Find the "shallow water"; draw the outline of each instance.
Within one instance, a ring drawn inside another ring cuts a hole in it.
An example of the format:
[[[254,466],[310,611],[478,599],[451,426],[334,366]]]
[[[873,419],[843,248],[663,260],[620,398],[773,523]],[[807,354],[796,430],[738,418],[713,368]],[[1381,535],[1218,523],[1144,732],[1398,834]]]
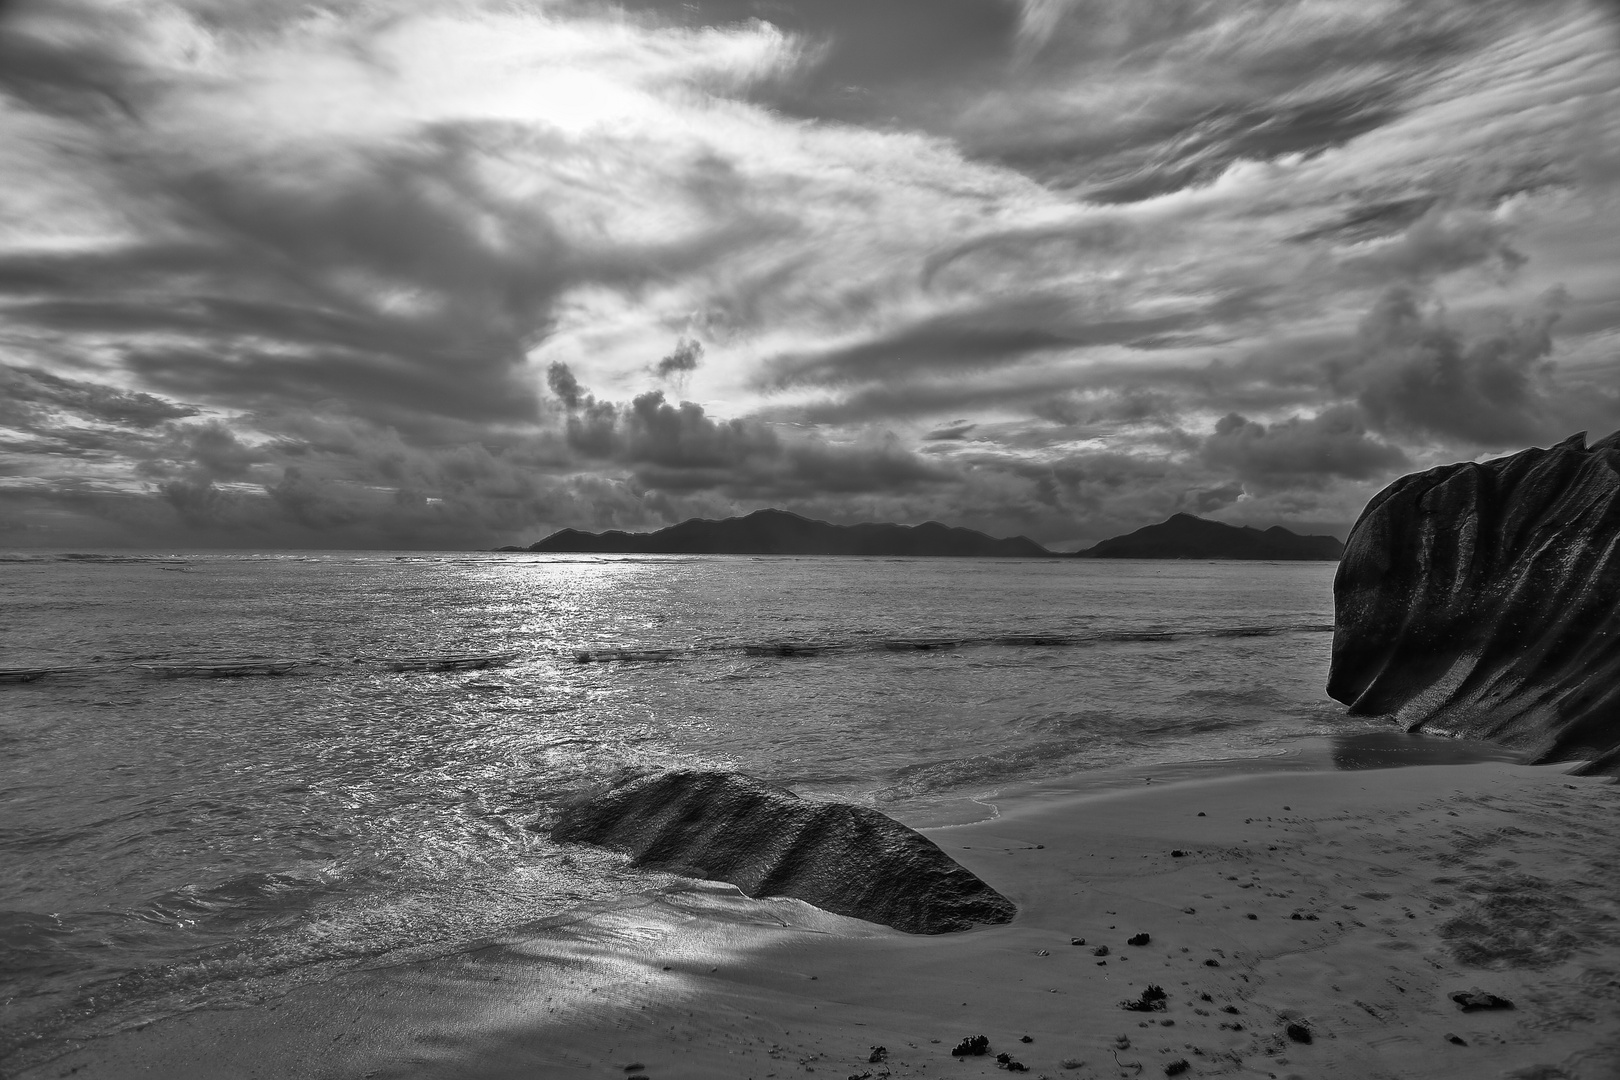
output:
[[[192,553],[154,559],[17,555],[0,563],[0,666],[87,665],[80,672],[0,687],[0,1003],[0,1055],[195,1005],[245,999],[389,950],[444,948],[656,881],[609,854],[552,845],[542,831],[559,799],[628,768],[694,765],[745,769],[812,795],[858,800],[919,821],[949,801],[1014,783],[1120,765],[1276,754],[1302,736],[1369,729],[1324,696],[1332,624],[1331,564],[300,553]],[[322,661],[285,676],[163,680],[129,666],[144,659],[291,656]],[[475,672],[390,672],[370,657],[488,650],[518,653],[510,667]],[[576,650],[669,649],[669,660],[577,663]],[[787,641],[829,647],[811,656],[752,655],[746,650]]]

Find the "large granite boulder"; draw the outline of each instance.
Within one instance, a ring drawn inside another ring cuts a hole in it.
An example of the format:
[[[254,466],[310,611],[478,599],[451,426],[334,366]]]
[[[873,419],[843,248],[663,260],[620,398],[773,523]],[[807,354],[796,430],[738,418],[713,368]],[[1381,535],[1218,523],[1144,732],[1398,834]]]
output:
[[[1328,693],[1358,714],[1390,714],[1408,730],[1492,740],[1520,750],[1534,763],[1586,759],[1585,772],[1620,774],[1620,436],[1620,432],[1587,448],[1584,433],[1548,449],[1531,449],[1489,462],[1448,465],[1399,479],[1372,499],[1352,531],[1335,582],[1336,620]]]
[[[679,770],[640,777],[565,809],[552,834],[558,841],[594,844],[629,853],[639,865],[735,884],[749,897],[790,896],[835,913],[885,924],[907,932],[929,934],[969,929],[976,923],[1006,923],[1016,915],[1015,906],[917,832],[876,811],[856,805],[808,801],[783,788],[733,772]]]

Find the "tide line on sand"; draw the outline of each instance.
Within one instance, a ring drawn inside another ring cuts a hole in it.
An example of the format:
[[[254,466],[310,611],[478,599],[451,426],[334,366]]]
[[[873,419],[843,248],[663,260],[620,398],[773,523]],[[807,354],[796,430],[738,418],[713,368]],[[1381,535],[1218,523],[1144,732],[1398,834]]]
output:
[[[911,936],[785,900],[750,900],[726,885],[701,884],[583,912],[439,960],[376,967],[300,988],[261,1008],[189,1014],[88,1044],[46,1065],[7,1073],[25,1077],[242,1076],[755,1078],[778,1077],[992,1077],[1025,1065],[1032,1076],[1091,1078],[1221,1075],[1251,1077],[1614,1077],[1620,1065],[1620,935],[1611,907],[1620,890],[1620,799],[1613,784],[1548,768],[1486,762],[1379,770],[1247,772],[1088,790],[1083,777],[998,799],[995,820],[927,832],[946,852],[1019,904],[1013,924],[929,937]]]

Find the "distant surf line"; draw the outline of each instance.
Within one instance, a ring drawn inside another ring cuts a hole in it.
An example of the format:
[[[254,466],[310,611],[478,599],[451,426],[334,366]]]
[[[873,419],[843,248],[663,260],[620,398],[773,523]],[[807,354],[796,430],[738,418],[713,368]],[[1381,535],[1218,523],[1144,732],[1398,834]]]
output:
[[[967,648],[1080,648],[1111,644],[1171,642],[1190,639],[1275,636],[1280,634],[1333,632],[1332,624],[1305,623],[1171,630],[1135,630],[930,637],[886,637],[855,641],[771,641],[757,644],[731,643],[702,646],[606,646],[565,648],[560,654],[578,664],[607,663],[657,663],[695,660],[731,653],[759,659],[787,659],[858,653],[951,651]],[[560,658],[558,653],[525,654],[514,650],[435,657],[425,653],[405,658],[364,655],[352,657],[221,657],[184,659],[145,656],[0,670],[0,683],[34,682],[49,677],[135,672],[154,677],[282,676],[319,668],[334,673],[347,669],[408,675],[486,669]]]

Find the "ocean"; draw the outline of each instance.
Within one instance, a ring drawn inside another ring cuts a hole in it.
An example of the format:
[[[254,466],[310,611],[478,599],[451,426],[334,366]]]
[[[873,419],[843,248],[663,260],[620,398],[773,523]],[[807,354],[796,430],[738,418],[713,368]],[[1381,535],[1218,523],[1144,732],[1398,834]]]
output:
[[[544,831],[560,801],[631,770],[684,766],[742,769],[812,797],[864,802],[913,824],[964,816],[1006,786],[1121,766],[1284,755],[1304,737],[1368,728],[1326,697],[1334,564],[1299,563],[285,552],[152,555],[14,553],[0,557],[0,667],[70,665],[82,670],[0,689],[0,1059],[24,1064],[72,1041],[188,1009],[253,1001],[357,964],[445,952],[559,912],[673,883],[607,852],[553,845]],[[286,675],[236,678],[162,678],[132,666],[146,660],[253,656],[317,661]],[[467,651],[514,652],[509,667],[465,672],[392,672],[376,658]],[[806,646],[806,656],[770,652],[783,643]]]

